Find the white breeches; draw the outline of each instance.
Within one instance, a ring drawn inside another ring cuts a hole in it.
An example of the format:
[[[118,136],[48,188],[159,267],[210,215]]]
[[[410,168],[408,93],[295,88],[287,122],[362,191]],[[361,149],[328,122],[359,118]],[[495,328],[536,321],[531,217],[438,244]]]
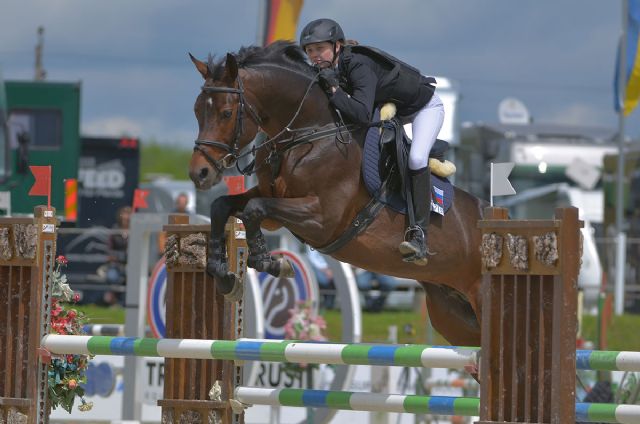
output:
[[[409,156],[408,165],[410,170],[419,170],[427,166],[430,151],[443,124],[444,118],[444,109],[443,104],[436,92],[426,106],[418,112],[411,124],[406,124],[404,127],[407,134],[412,140]]]

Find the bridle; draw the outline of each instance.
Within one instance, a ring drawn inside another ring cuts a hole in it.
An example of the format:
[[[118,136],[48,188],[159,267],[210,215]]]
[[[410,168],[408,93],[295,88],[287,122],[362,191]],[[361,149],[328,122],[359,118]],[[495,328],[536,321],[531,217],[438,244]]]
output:
[[[240,155],[240,151],[239,142],[243,132],[243,116],[246,105],[251,117],[259,127],[262,125],[262,120],[252,106],[246,102],[245,97],[243,84],[239,74],[236,79],[238,88],[230,87],[218,87],[202,86],[201,91],[207,93],[226,93],[237,94],[239,97],[239,103],[236,118],[233,141],[232,145],[216,140],[195,139],[194,151],[200,152],[211,165],[215,167],[220,174],[227,168],[235,166]],[[202,146],[208,146],[218,148],[223,150],[228,153],[220,160],[213,158]]]
[[[249,111],[250,115],[259,128],[262,126],[262,120],[254,109],[245,99],[245,91],[239,73],[236,78],[238,88],[202,86],[201,91],[207,93],[230,93],[239,95],[239,103],[237,112],[232,145],[216,140],[195,139],[194,151],[200,152],[209,163],[217,169],[218,173],[222,173],[224,169],[236,166],[241,174],[249,175],[256,170],[255,160],[244,169],[239,168],[238,159],[252,153],[267,146],[272,146],[272,154],[266,161],[277,161],[272,157],[277,156],[276,144],[284,145],[285,150],[325,137],[332,134],[336,134],[336,140],[347,145],[351,140],[350,130],[354,129],[356,125],[345,125],[338,110],[336,111],[342,123],[329,129],[321,130],[312,127],[291,129],[291,126],[301,112],[302,107],[312,88],[318,79],[318,74],[310,81],[295,113],[285,127],[275,135],[262,141],[247,152],[242,153],[239,144],[243,129],[243,118],[245,106]],[[201,146],[208,146],[220,149],[227,153],[220,161],[214,158]],[[347,130],[349,141],[345,143],[342,139],[342,130]],[[279,139],[284,133],[291,134],[291,138]],[[300,137],[298,133],[304,133]]]

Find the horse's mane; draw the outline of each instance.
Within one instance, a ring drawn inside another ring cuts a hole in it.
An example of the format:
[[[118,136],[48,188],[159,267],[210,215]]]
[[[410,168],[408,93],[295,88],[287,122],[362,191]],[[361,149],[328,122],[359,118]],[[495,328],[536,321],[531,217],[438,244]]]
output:
[[[282,67],[296,71],[310,77],[314,77],[314,69],[307,63],[306,56],[301,48],[293,42],[283,40],[279,40],[265,47],[255,46],[242,47],[235,55],[240,68],[249,68],[253,66],[266,65],[272,65]],[[224,72],[225,62],[225,58],[217,60],[210,53],[207,64],[210,76],[212,74],[214,81],[220,79]]]

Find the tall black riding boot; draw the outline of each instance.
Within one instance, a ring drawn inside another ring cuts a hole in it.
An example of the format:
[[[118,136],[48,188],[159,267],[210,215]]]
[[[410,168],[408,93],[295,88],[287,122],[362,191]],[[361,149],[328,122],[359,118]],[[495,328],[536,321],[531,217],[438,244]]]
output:
[[[431,176],[429,166],[418,170],[410,170],[410,176],[411,190],[413,201],[413,210],[415,217],[416,225],[408,227],[405,236],[405,241],[399,245],[399,249],[405,261],[414,263],[423,266],[428,262],[427,255],[433,254],[427,250],[427,232],[430,220],[431,206]]]

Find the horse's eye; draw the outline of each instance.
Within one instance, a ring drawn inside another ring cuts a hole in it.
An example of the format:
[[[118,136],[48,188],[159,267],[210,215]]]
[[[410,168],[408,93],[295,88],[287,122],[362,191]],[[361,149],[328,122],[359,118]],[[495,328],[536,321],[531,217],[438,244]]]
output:
[[[230,110],[224,110],[222,114],[224,118],[230,118],[232,115],[232,111]]]

